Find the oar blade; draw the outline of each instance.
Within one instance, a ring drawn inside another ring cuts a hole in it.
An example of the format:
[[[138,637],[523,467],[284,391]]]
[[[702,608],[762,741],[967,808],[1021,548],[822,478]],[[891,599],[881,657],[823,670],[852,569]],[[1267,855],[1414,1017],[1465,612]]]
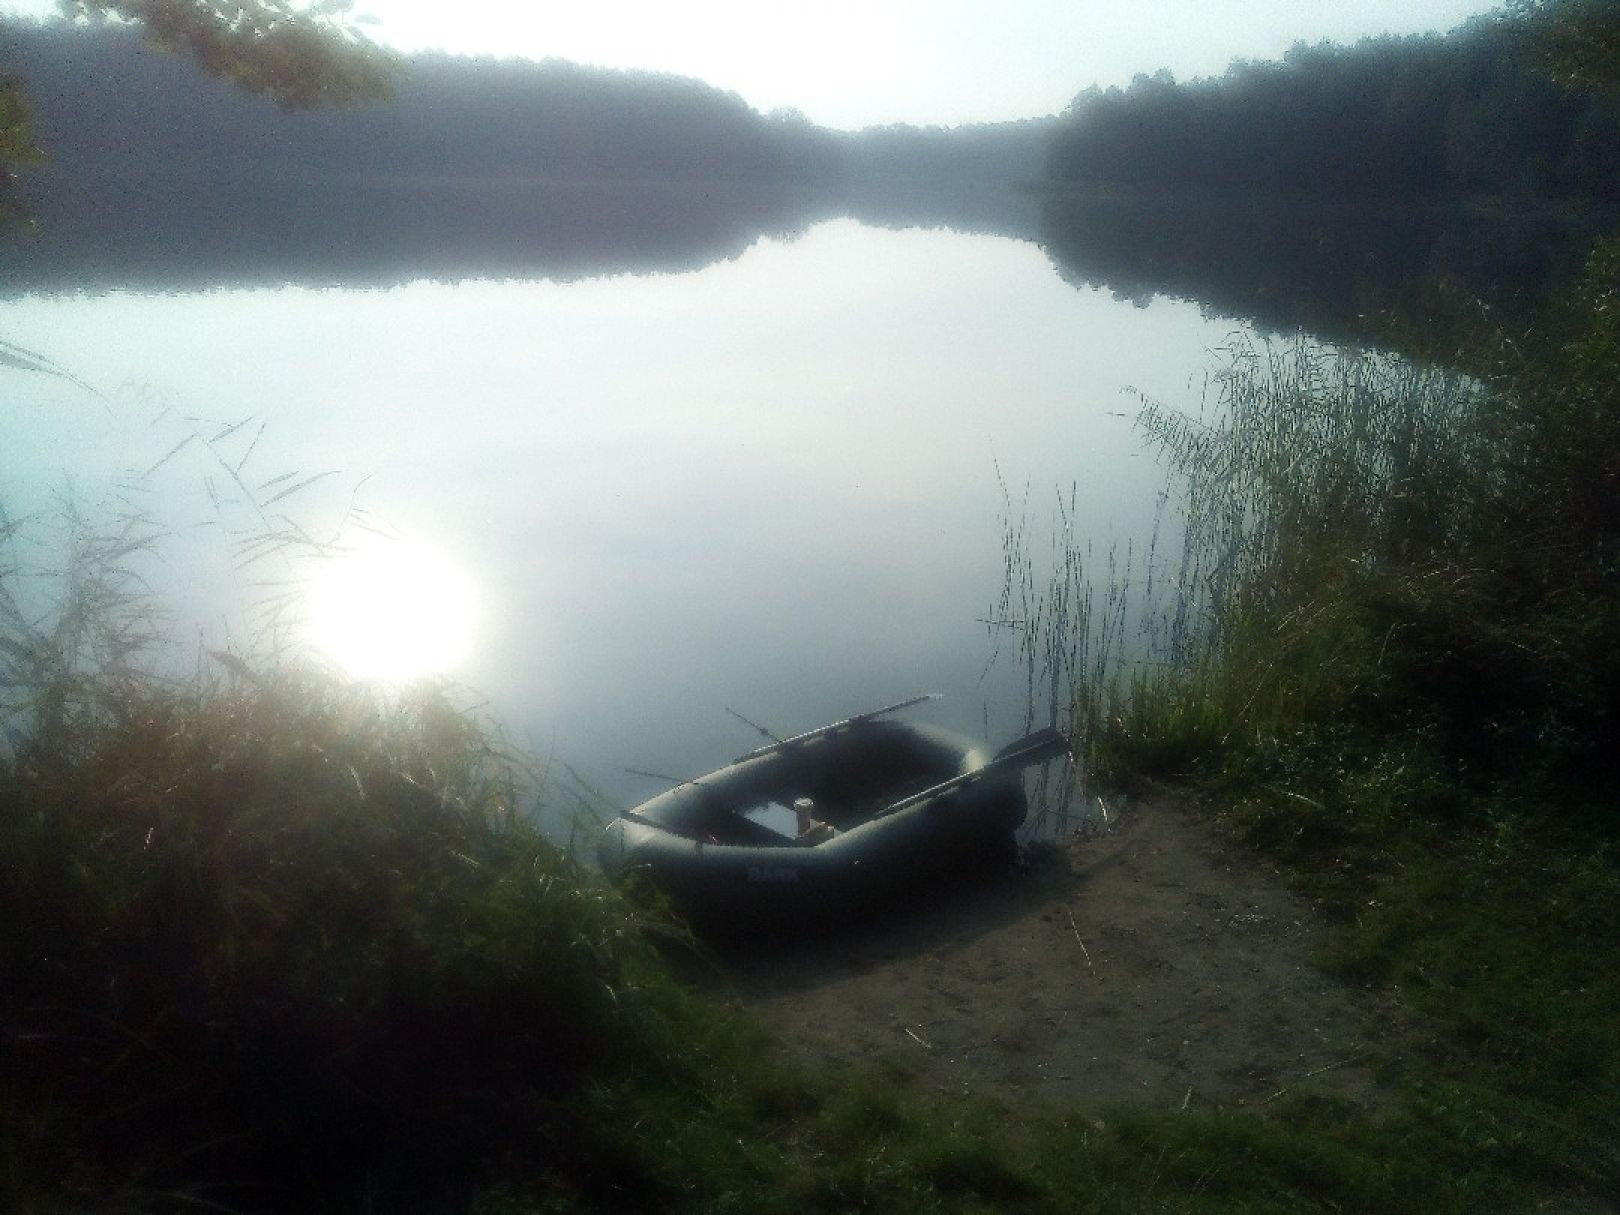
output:
[[[1068,738],[1055,727],[1047,727],[1015,741],[1002,748],[990,761],[990,765],[1003,766],[1029,766],[1069,753],[1071,745]]]

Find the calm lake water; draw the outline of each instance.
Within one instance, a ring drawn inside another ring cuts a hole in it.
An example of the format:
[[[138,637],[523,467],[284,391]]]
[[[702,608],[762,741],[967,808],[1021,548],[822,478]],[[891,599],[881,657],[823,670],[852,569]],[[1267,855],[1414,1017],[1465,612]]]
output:
[[[939,230],[885,230],[837,219],[690,273],[554,281],[419,282],[387,289],[269,289],[41,296],[0,301],[0,337],[53,358],[102,395],[36,374],[0,373],[0,485],[12,516],[42,509],[68,485],[81,504],[130,502],[172,532],[148,567],[181,652],[251,641],[253,610],[308,570],[275,557],[232,572],[230,533],[286,523],[363,548],[355,578],[319,575],[313,641],[341,661],[387,672],[434,664],[478,691],[521,742],[570,765],[623,805],[660,789],[626,767],[684,776],[714,767],[759,741],[726,708],[785,733],[928,691],[946,694],[918,715],[1004,743],[1023,728],[1023,679],[984,624],[1002,584],[1003,483],[1035,524],[1039,554],[1059,496],[1075,495],[1074,537],[1099,553],[1147,542],[1163,477],[1133,434],[1134,390],[1192,408],[1231,324],[1172,300],[1141,306],[1065,282],[1033,242]],[[118,489],[191,435],[194,440],[131,489]],[[334,474],[274,503],[304,475]],[[358,522],[402,537],[382,546]],[[264,508],[242,504],[239,478]]]

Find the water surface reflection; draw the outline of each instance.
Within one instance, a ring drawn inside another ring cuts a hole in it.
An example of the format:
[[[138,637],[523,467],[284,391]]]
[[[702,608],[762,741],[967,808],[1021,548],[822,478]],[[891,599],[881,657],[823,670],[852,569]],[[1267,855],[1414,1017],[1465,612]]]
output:
[[[478,650],[478,594],[472,582],[455,562],[417,541],[363,535],[363,539],[336,548],[309,574],[300,616],[307,644],[355,678],[399,682],[426,676],[460,677],[468,670]]]
[[[444,555],[478,588],[476,646],[461,671],[523,741],[569,762],[614,798],[633,802],[655,790],[626,766],[683,775],[707,769],[752,744],[726,706],[786,734],[921,691],[946,693],[923,716],[1004,742],[1020,730],[1025,696],[1018,672],[985,667],[994,647],[982,622],[1002,583],[1002,481],[1043,520],[1055,487],[1074,485],[1075,523],[1101,556],[1111,545],[1143,547],[1152,529],[1161,477],[1133,438],[1126,386],[1183,404],[1197,399],[1209,356],[1230,327],[1176,301],[1141,308],[1064,283],[1035,244],[939,231],[878,231],[847,220],[818,225],[796,240],[760,239],[738,258],[693,273],[556,282],[414,283],[387,290],[230,290],[196,294],[67,296],[0,303],[0,332],[63,363],[108,392],[110,410],[66,385],[11,376],[5,388],[26,396],[0,423],[12,509],[43,504],[68,473],[83,492],[153,463],[186,417],[265,419],[251,462],[267,476],[289,468],[339,470],[296,502],[301,525],[322,536],[341,529],[350,511]],[[194,448],[157,477],[179,538],[170,574],[198,562],[211,534],[195,483],[218,471]],[[360,580],[366,594],[389,587],[369,622],[431,603],[452,576],[416,567]],[[176,591],[191,629],[210,642],[227,641],[214,595],[228,580],[187,573]]]

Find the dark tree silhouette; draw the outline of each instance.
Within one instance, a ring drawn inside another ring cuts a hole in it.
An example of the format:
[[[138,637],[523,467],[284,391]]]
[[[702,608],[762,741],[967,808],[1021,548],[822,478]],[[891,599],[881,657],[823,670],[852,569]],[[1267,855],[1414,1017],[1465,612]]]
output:
[[[1532,45],[1539,51],[1545,66],[1558,79],[1571,83],[1620,89],[1620,8],[1610,0],[1513,0],[1512,13],[1521,23]]]
[[[1178,84],[1168,73],[1138,77],[1128,89],[1090,90],[1075,99],[1052,146],[1047,172],[1054,184],[1120,191],[1178,191],[1307,199],[1482,195],[1620,200],[1620,101],[1588,84],[1606,70],[1598,16],[1615,25],[1613,0],[1549,0],[1508,16],[1478,19],[1452,35],[1369,39],[1350,47],[1297,45],[1279,62],[1236,62],[1223,77]],[[1562,81],[1556,80],[1544,68],[1549,60],[1565,63]]]

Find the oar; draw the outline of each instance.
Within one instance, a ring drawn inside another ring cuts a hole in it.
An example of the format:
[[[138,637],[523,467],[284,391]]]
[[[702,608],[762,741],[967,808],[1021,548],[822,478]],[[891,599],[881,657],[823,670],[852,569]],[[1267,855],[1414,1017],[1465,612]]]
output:
[[[669,834],[680,835],[673,828],[663,823],[644,816],[632,809],[621,811],[616,818],[627,820],[633,823]]]
[[[981,767],[949,779],[901,799],[874,815],[873,819],[882,818],[963,787],[990,775],[1031,766],[1069,752],[1070,744],[1065,735],[1054,727],[1047,727],[1006,745]]]
[[[740,762],[776,752],[786,747],[809,741],[858,724],[932,700],[941,698],[941,694],[925,694],[837,721],[816,729],[778,741],[749,753],[739,758]]]
[[[667,774],[631,767],[625,767],[621,770],[627,773],[645,777],[667,783],[673,788],[680,788],[689,785],[700,785],[702,782],[700,778],[679,778]]]

